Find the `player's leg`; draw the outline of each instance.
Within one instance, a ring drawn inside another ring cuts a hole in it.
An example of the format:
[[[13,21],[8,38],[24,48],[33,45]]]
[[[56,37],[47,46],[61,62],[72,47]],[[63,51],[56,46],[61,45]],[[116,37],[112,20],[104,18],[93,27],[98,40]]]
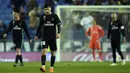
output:
[[[23,61],[21,50],[22,43],[22,39],[19,40],[17,46],[18,44],[17,53],[19,55],[20,65],[18,66],[24,66]]]
[[[17,67],[18,62],[19,58],[19,56],[16,51],[15,63],[15,64],[12,66]],[[16,47],[15,48],[16,50]]]
[[[22,55],[21,54],[21,49],[20,48],[16,48],[16,57],[14,67],[17,67],[18,61],[19,59],[21,63],[20,66],[23,66],[23,61],[21,62]]]
[[[47,48],[43,48],[42,50],[42,54],[41,59],[42,66],[45,66],[46,60],[46,58]]]
[[[54,68],[53,68],[55,63],[56,57],[56,52],[57,48],[56,44],[56,40],[55,39],[50,41],[49,40],[50,45],[51,55],[51,59],[50,72],[54,72]]]
[[[57,51],[51,51],[51,63],[50,68],[50,72],[54,72],[54,68],[53,68],[55,63],[56,55],[55,56],[56,52]]]
[[[99,62],[102,62],[103,58],[102,60],[102,52],[101,45],[99,40],[97,40],[96,43],[96,48],[98,49],[99,55]]]
[[[43,72],[47,71],[46,70],[45,68],[46,58],[47,50],[48,46],[48,42],[46,41],[41,41],[41,46],[42,50],[41,61],[42,67],[39,69]]]
[[[55,62],[56,54],[55,56],[56,52],[57,51],[51,51],[51,67],[53,67],[55,63]]]
[[[15,62],[14,67],[17,67],[18,61],[19,59],[20,61],[20,48],[16,48],[16,58]]]
[[[112,53],[113,59],[113,63],[109,65],[111,66],[113,66],[117,65],[116,62],[116,42],[112,40],[111,41]]]
[[[99,62],[103,62],[102,53],[101,47],[98,51],[99,53]]]
[[[19,66],[24,66],[22,56],[21,52],[21,48],[16,48],[16,54],[19,56],[20,64]]]
[[[17,46],[17,42],[18,41],[14,40],[13,41],[14,48],[16,51],[15,64],[12,66],[17,67],[18,62],[19,58],[19,56],[17,52],[17,48],[16,44]]]
[[[95,62],[96,61],[96,57],[95,48],[94,42],[95,41],[91,40],[90,41],[89,47],[91,48],[93,57],[93,61]]]
[[[121,53],[120,42],[117,42],[117,51],[119,54],[122,60],[122,65],[125,65],[125,61],[122,51]]]
[[[94,62],[96,62],[96,56],[95,49],[92,49],[93,61]]]
[[[46,58],[47,48],[43,48],[42,50],[41,61],[42,67],[39,69],[43,72],[47,71],[46,70],[45,66],[46,62]]]
[[[21,66],[25,65],[23,63],[21,51],[22,39],[18,39],[20,40],[14,40],[16,52],[16,60],[14,66],[15,68],[17,65],[19,59],[20,61],[20,66]]]

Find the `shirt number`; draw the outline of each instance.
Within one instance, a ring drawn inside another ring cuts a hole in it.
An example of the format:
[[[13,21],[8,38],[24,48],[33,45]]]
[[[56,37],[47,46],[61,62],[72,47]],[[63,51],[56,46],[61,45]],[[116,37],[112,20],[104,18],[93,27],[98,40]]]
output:
[[[41,41],[41,45],[45,45],[45,41]]]

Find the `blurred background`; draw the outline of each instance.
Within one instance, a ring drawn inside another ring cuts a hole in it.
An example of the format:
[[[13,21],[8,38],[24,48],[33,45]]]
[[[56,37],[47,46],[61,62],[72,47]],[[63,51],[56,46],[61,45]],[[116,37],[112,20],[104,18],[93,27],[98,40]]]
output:
[[[8,27],[9,22],[13,19],[13,9],[16,8],[20,8],[21,10],[20,15],[21,13],[21,19],[26,21],[31,38],[33,39],[35,35],[39,20],[39,17],[44,14],[44,10],[43,8],[44,4],[50,4],[52,7],[52,12],[57,13],[60,18],[62,22],[61,38],[62,39],[58,40],[57,46],[58,45],[57,57],[57,61],[92,61],[92,59],[91,50],[88,48],[89,40],[85,35],[85,30],[87,30],[92,24],[92,20],[94,19],[96,20],[98,25],[102,26],[105,32],[105,36],[101,39],[101,44],[103,52],[103,59],[106,61],[111,61],[112,59],[110,42],[109,45],[106,41],[108,26],[110,20],[110,15],[112,12],[116,12],[118,14],[119,18],[125,26],[126,36],[127,42],[121,44],[122,51],[123,51],[127,61],[130,61],[130,34],[130,0],[0,0],[0,62],[12,62],[14,61],[15,51],[13,47],[12,36],[10,32],[5,40],[2,36]],[[40,55],[41,51],[40,44],[40,40],[38,41],[33,41],[33,43],[29,44],[25,34],[22,50],[24,59],[24,61],[40,61]],[[50,53],[47,54],[48,62],[50,59]],[[84,19],[86,16],[87,20],[83,21],[83,17]],[[118,58],[117,56],[118,60],[120,60],[119,56]]]

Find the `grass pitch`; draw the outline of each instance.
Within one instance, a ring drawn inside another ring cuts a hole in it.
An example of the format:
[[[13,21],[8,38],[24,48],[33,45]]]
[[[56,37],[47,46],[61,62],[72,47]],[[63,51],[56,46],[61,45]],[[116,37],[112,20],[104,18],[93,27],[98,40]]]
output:
[[[127,62],[126,65],[122,66],[120,62],[116,64],[119,64],[116,66],[112,66],[114,67],[109,66],[110,62],[101,62],[103,63],[95,62],[57,62],[55,65],[54,70],[55,72],[53,73],[130,73],[130,63]],[[22,67],[13,67],[13,63],[0,62],[0,73],[42,73],[39,68],[41,67],[41,63],[39,62],[27,62],[23,64],[26,66]],[[46,70],[48,70],[44,73],[49,73],[49,70],[50,62],[47,62],[46,65]]]

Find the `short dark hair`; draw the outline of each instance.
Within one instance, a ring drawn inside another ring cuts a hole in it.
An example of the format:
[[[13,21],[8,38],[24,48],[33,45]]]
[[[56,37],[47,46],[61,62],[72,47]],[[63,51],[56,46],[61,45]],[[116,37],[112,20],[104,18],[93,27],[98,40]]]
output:
[[[20,13],[18,12],[13,12],[19,14],[20,16]]]
[[[44,8],[52,7],[48,4],[46,4],[45,3]]]
[[[16,13],[20,14],[20,12],[16,11],[13,12]]]

